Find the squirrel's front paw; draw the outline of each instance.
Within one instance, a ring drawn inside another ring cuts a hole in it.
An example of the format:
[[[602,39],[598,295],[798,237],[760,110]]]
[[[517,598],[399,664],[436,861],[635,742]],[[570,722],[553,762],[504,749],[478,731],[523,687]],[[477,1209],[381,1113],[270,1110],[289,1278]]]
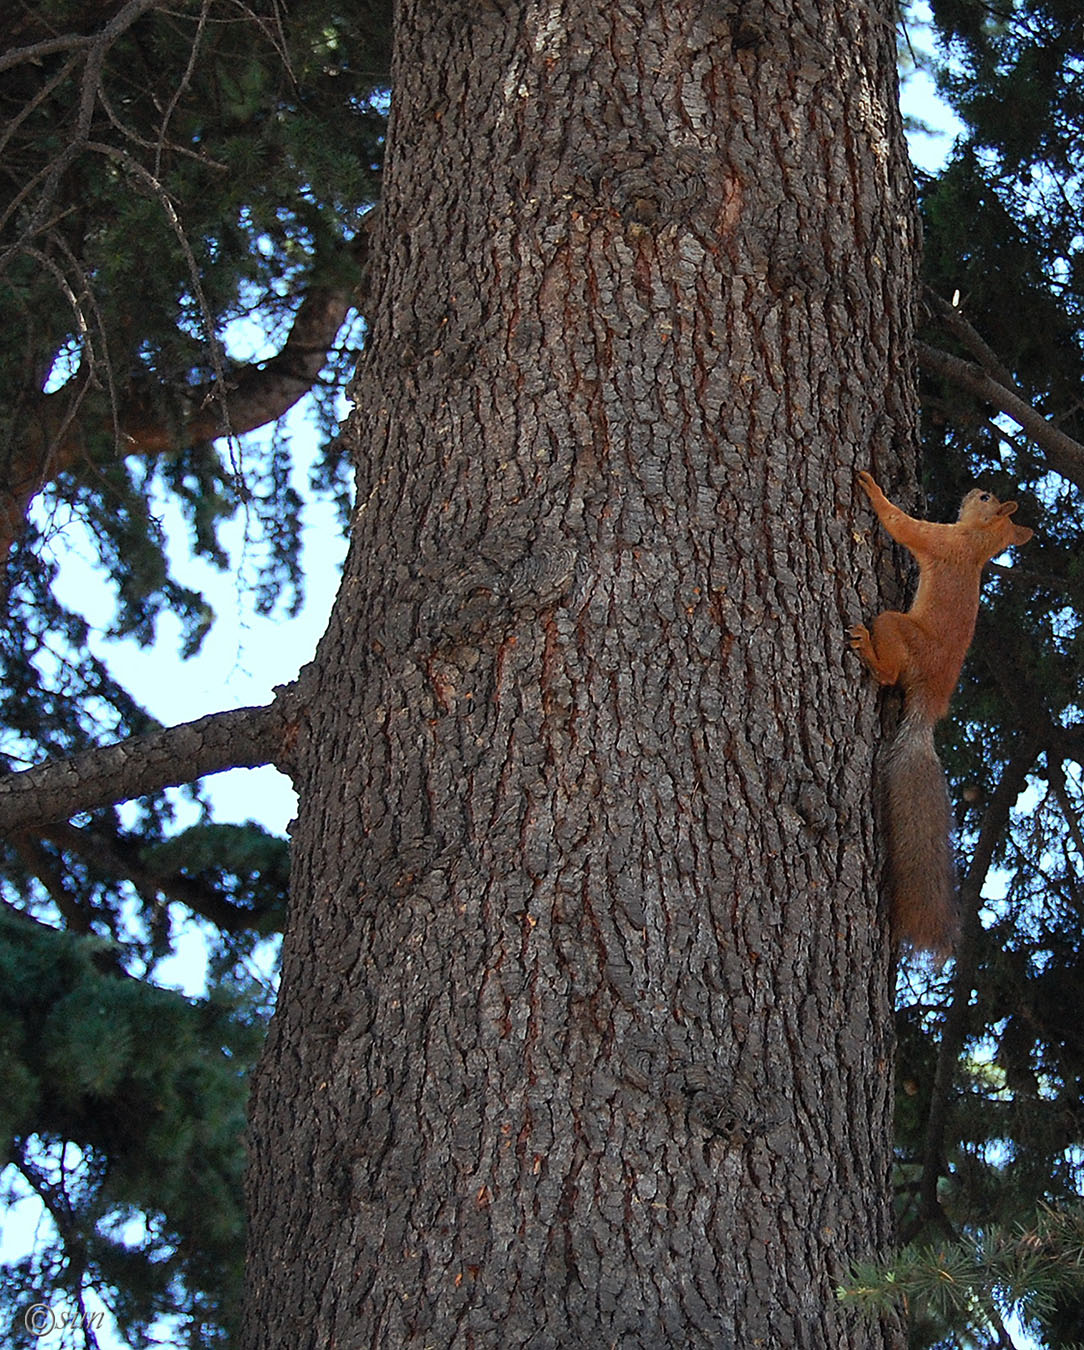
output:
[[[866,471],[862,470],[857,472],[857,480],[871,498],[874,494],[880,494],[881,490],[871,474]]]

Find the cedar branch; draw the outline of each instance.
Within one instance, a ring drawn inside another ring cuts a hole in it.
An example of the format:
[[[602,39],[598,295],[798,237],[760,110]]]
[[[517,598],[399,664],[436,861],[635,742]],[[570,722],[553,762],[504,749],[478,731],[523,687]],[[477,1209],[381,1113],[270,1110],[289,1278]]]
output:
[[[0,777],[0,831],[7,833],[66,820],[77,814],[194,781],[206,775],[232,768],[284,764],[297,726],[295,705],[281,694],[271,704],[219,712],[194,721],[167,728]]]
[[[109,837],[95,829],[63,823],[42,828],[42,837],[70,854],[77,854],[96,869],[113,878],[129,880],[143,897],[160,895],[169,902],[180,904],[211,923],[222,932],[233,933],[256,929],[261,931],[274,922],[282,904],[277,898],[257,905],[238,904],[219,888],[203,880],[177,872],[161,873],[145,865],[140,844],[116,835]],[[90,932],[88,916],[80,909],[75,914],[79,927],[65,913],[66,927],[71,930]],[[16,841],[25,840],[26,836],[15,835]]]
[[[930,285],[924,285],[922,293],[925,305],[965,348],[969,350],[982,369],[1007,388],[1011,389],[1015,386],[1012,374],[965,316],[961,309],[945,300]]]
[[[985,402],[992,404],[1018,424],[1035,443],[1046,452],[1049,467],[1084,489],[1084,446],[1056,427],[1038,412],[1015,391],[997,380],[980,365],[957,357],[921,342],[916,342],[916,350],[920,365],[929,372],[942,376]]]
[[[164,417],[159,409],[135,392],[120,400],[113,413],[118,456],[150,456],[209,441],[226,433],[236,437],[278,420],[313,387],[342,325],[359,297],[340,287],[312,286],[302,300],[282,348],[274,357],[229,372],[228,385],[216,378],[188,392],[189,415],[179,423]],[[24,416],[25,432],[20,452],[14,457],[0,486],[0,559],[6,556],[22,529],[30,502],[48,483],[86,457],[85,428],[74,414],[92,372],[81,371],[65,385],[50,394],[39,394]],[[362,267],[367,259],[370,212],[349,248],[354,260]]]

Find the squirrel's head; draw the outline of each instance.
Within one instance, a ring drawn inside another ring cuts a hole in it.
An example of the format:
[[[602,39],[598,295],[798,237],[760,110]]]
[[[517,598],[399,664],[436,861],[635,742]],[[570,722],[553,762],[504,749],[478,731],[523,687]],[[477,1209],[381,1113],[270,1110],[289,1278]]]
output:
[[[981,489],[973,489],[963,498],[958,519],[960,524],[989,532],[989,557],[993,557],[1008,546],[1026,544],[1033,536],[1033,530],[1013,524],[1008,518],[1018,509],[1015,501],[1001,502],[991,493]]]

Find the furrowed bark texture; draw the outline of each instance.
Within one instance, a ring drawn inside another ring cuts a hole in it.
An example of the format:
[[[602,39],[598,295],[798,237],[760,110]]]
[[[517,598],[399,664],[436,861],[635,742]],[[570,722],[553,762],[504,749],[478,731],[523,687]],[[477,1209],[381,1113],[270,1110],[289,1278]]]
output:
[[[873,602],[869,547],[856,562],[854,470],[912,440],[911,319],[915,231],[895,96],[892,8],[805,3],[758,7],[755,24],[703,3],[403,4],[371,338],[355,389],[359,503],[346,577],[317,660],[317,689],[302,733],[294,897],[279,1007],[254,1093],[247,1349],[279,1347],[900,1347],[900,1329],[835,1300],[852,1259],[880,1251],[889,1237],[890,966],[885,917],[877,904],[870,799],[875,697],[845,650],[843,628]]]
[[[292,734],[288,712],[282,703],[229,710],[81,753],[66,760],[55,760],[0,778],[0,831],[5,832],[67,820],[73,815],[190,782],[232,768],[263,766],[284,757],[284,748]]]

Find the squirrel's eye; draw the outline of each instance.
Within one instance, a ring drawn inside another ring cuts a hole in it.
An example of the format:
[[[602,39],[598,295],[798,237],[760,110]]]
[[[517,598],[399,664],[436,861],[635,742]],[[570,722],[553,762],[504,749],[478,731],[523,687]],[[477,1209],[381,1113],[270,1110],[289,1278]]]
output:
[[[980,501],[985,502],[991,500],[991,494],[983,492],[985,493],[980,494]]]

